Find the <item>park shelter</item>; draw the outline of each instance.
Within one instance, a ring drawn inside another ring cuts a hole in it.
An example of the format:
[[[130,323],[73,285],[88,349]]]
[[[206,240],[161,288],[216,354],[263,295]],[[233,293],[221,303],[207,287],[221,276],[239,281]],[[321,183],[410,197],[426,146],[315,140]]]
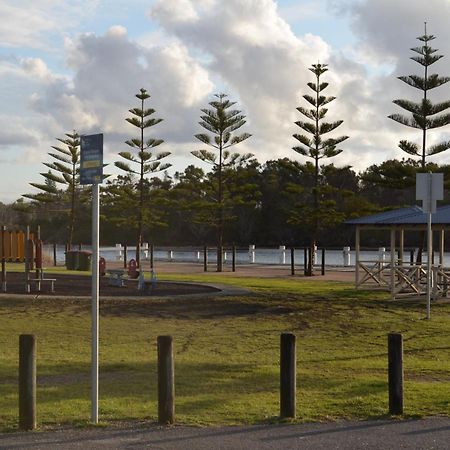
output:
[[[390,292],[393,299],[404,297],[419,297],[426,295],[427,275],[427,265],[405,257],[405,233],[421,231],[426,233],[427,227],[427,216],[419,206],[411,206],[346,221],[346,224],[355,225],[355,285],[357,289],[361,287],[374,287],[384,289]],[[444,268],[444,254],[445,232],[450,229],[450,205],[438,207],[432,218],[432,233],[438,244],[438,257],[435,264],[434,258],[435,250],[431,251],[432,259],[432,296],[435,298],[447,296],[450,286],[450,268]],[[361,234],[375,230],[388,230],[390,234],[390,255],[388,260],[366,261],[362,260],[360,250]]]

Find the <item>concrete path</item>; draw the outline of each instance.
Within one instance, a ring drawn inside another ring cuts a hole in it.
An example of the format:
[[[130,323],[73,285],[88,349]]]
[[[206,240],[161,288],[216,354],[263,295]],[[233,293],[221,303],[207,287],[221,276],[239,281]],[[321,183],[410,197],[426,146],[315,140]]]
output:
[[[342,281],[354,283],[355,279],[354,268],[346,268],[328,267],[324,276],[320,275],[320,270],[316,270],[316,277],[304,277],[302,267],[296,266],[295,276],[291,276],[291,270],[290,265],[244,264],[237,265],[236,272],[232,272],[230,265],[225,265],[223,272],[217,273],[215,269],[215,265],[209,264],[207,275],[211,276],[252,277],[252,276],[264,278],[271,277],[279,278],[302,279],[309,281],[316,279],[319,281],[327,281],[329,280]],[[205,274],[203,264],[197,263],[173,262],[162,262],[156,261],[154,269],[158,276],[163,278],[163,274]],[[122,268],[124,263],[116,261],[108,261],[107,266],[111,268]],[[148,261],[143,261],[143,267],[147,272],[150,270]]]
[[[272,450],[287,449],[320,450],[375,449],[448,450],[450,446],[450,418],[432,418],[432,419],[395,421],[389,420],[292,425],[266,425],[239,427],[196,428],[180,426],[166,427],[162,428],[154,425],[117,428],[66,429],[57,431],[0,434],[0,449],[31,449],[36,450],[71,449],[115,449],[226,450]]]

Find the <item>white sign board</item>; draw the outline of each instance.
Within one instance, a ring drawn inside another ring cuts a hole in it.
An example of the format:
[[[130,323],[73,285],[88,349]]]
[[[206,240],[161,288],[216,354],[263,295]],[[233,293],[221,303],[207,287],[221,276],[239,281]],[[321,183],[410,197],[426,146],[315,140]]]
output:
[[[422,209],[424,213],[436,213],[436,200],[443,200],[444,195],[443,182],[443,173],[416,173],[416,199],[422,201]]]

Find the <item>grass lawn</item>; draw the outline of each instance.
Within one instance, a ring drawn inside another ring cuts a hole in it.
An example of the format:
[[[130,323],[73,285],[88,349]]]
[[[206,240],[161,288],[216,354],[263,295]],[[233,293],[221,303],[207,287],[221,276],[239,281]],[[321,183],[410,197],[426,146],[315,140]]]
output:
[[[178,275],[164,276],[164,279],[228,283],[249,289],[249,296],[211,296],[186,299],[164,299],[102,300],[100,314],[100,390],[99,413],[101,422],[132,419],[157,420],[156,375],[156,336],[171,333],[175,343],[176,421],[190,424],[231,424],[276,421],[279,410],[279,336],[281,332],[294,332],[297,336],[298,388],[297,409],[298,421],[332,420],[346,418],[384,417],[387,413],[387,334],[392,331],[403,333],[405,354],[405,416],[450,415],[450,304],[432,305],[432,320],[426,322],[424,305],[389,302],[385,293],[354,290],[350,284],[298,278],[290,279],[250,278],[200,274],[194,276]],[[1,295],[0,300],[0,430],[17,429],[18,405],[17,389],[18,365],[18,335],[31,332],[37,336],[38,365],[38,425],[69,423],[87,424],[90,419],[90,300],[36,299],[17,300]]]

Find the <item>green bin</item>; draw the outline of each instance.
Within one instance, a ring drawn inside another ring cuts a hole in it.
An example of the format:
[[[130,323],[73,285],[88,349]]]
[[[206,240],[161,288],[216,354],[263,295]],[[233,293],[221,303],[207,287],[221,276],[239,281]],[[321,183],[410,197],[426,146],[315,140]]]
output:
[[[78,260],[77,269],[75,270],[84,271],[89,271],[91,270],[91,266],[92,252],[88,251],[78,251]]]
[[[78,262],[78,251],[67,251],[65,254],[65,264],[67,269],[70,270],[77,270]]]

